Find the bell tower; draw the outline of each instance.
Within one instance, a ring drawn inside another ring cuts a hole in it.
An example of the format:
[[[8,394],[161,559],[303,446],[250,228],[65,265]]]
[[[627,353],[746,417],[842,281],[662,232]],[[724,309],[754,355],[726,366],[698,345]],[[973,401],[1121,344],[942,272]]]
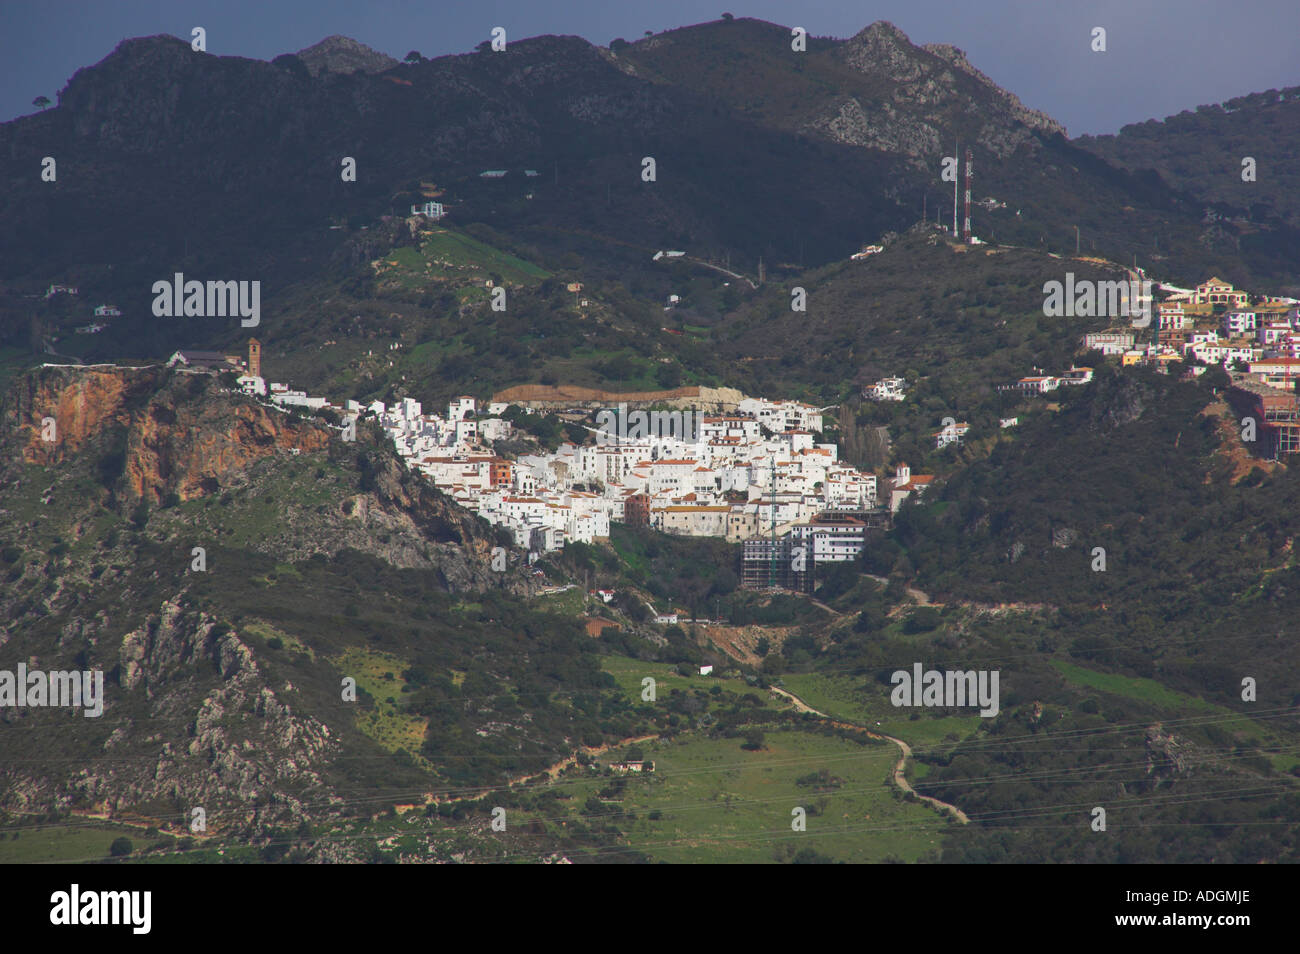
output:
[[[255,338],[250,338],[248,348],[248,375],[255,377],[261,377],[260,357],[261,353],[261,349],[260,342]]]

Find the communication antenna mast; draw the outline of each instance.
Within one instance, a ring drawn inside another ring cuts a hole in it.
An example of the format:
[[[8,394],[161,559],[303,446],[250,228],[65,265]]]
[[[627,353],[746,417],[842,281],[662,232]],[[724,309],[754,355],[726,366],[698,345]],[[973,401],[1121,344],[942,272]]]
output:
[[[958,225],[958,181],[959,177],[954,168],[954,187],[953,210],[953,225],[952,229],[954,239],[959,238]],[[954,163],[959,162],[960,153],[959,140],[955,142]]]
[[[969,241],[971,237],[971,221],[970,216],[971,194],[971,181],[973,174],[973,163],[971,150],[968,146],[965,155],[966,160],[965,169],[965,193],[964,198],[965,204],[964,227],[965,238]]]

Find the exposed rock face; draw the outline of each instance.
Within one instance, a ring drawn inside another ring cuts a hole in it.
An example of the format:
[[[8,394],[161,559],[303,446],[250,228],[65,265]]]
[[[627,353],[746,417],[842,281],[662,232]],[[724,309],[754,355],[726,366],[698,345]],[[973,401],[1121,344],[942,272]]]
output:
[[[896,26],[879,20],[836,48],[835,55],[869,81],[879,96],[869,102],[854,95],[841,98],[809,122],[808,128],[837,141],[901,153],[917,159],[933,157],[946,143],[954,116],[981,122],[974,144],[1002,159],[1032,139],[1032,131],[1064,134],[1064,128],[1042,112],[1029,109],[969,63],[961,50],[943,43],[916,48]]]
[[[1147,758],[1147,776],[1157,779],[1165,779],[1184,774],[1188,771],[1187,756],[1187,746],[1172,733],[1167,731],[1159,723],[1147,728],[1145,746]]]
[[[915,49],[904,32],[888,21],[878,21],[865,28],[844,44],[840,54],[844,61],[862,72],[876,74],[897,83],[911,83],[921,78],[925,70],[914,54]]]
[[[107,803],[110,808],[164,800],[206,809],[210,831],[256,821],[250,807],[266,796],[279,792],[271,802],[297,820],[305,817],[301,804],[284,790],[304,791],[323,784],[317,770],[338,749],[328,727],[317,719],[299,717],[267,683],[250,650],[234,632],[202,614],[184,613],[178,603],[167,601],[148,624],[123,636],[120,649],[120,705],[126,705],[132,694],[141,693],[147,701],[149,722],[164,725],[190,725],[187,745],[163,744],[149,759],[108,757],[95,772],[84,772],[70,781],[68,797]],[[150,740],[130,731],[130,718],[103,744],[107,753]],[[212,683],[200,696],[193,693],[195,684]]]
[[[326,72],[337,73],[380,73],[400,65],[398,61],[355,40],[341,35],[331,35],[312,46],[299,51],[296,55],[313,77]]]
[[[1049,133],[1067,134],[1066,128],[1044,112],[1026,107],[1015,95],[999,86],[985,74],[968,62],[964,51],[950,44],[927,44],[920,48],[935,55],[978,80],[1004,100],[1012,116],[1017,120],[1032,128],[1039,129]]]
[[[154,806],[146,818],[187,833],[193,807],[206,811],[208,832],[236,829],[252,830],[307,818],[306,805],[332,799],[320,773],[340,748],[327,725],[315,718],[295,715],[293,686],[272,687],[238,634],[201,613],[183,611],[179,603],[168,600],[145,625],[121,637],[118,685],[106,684],[105,715],[115,726],[99,745],[105,757],[89,760],[94,766],[61,778],[48,774],[30,775],[19,765],[9,767],[0,786],[0,808],[21,811],[51,807],[93,809],[109,816],[125,810],[140,819],[140,806]]]
[[[208,386],[208,380],[159,368],[42,368],[20,379],[6,403],[4,429],[21,433],[23,462],[49,465],[64,462],[92,442],[111,444],[117,434],[123,438],[119,493],[129,503],[143,499],[156,506],[173,492],[183,501],[215,492],[259,458],[276,453],[324,449],[330,440],[329,430]],[[45,418],[54,418],[57,439],[47,442],[41,435]],[[204,393],[196,398],[195,386]]]
[[[438,568],[449,591],[462,591],[490,585],[527,590],[531,580],[510,573],[505,579],[490,571],[490,549],[496,542],[487,524],[410,471],[383,441],[363,429],[355,445],[340,444],[337,433],[314,420],[299,418],[224,389],[211,377],[161,368],[46,368],[18,377],[0,405],[0,442],[16,449],[15,460],[66,470],[81,457],[81,468],[95,470],[116,499],[116,508],[125,515],[142,500],[155,509],[174,493],[181,502],[237,489],[255,497],[280,492],[281,466],[294,453],[328,452],[337,464],[360,471],[359,487],[320,507],[286,506],[250,547],[293,561],[352,549],[371,554],[399,568]],[[55,419],[55,441],[42,439],[44,418]]]
[[[938,153],[941,147],[940,134],[934,126],[902,115],[889,103],[884,103],[875,119],[870,118],[857,98],[849,97],[810,123],[810,128],[836,141],[901,152],[914,156]]]
[[[127,425],[130,415],[126,408],[127,402],[149,394],[158,387],[159,375],[156,369],[87,368],[83,369],[46,368],[18,378],[11,388],[4,410],[3,426],[6,432],[19,432],[22,439],[22,458],[24,462],[48,465],[60,462],[78,453],[90,440],[101,437],[110,427]],[[54,441],[46,441],[43,437],[46,418],[54,418]]]

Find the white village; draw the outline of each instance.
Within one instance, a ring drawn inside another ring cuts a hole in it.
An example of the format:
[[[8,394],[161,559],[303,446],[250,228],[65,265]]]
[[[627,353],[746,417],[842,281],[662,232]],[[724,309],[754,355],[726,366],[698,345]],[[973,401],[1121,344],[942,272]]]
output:
[[[366,417],[380,426],[406,464],[463,507],[510,531],[516,545],[533,553],[551,552],[573,542],[589,544],[609,538],[611,524],[622,523],[684,536],[715,537],[744,544],[747,582],[799,586],[814,565],[854,560],[865,546],[868,528],[880,526],[910,495],[923,493],[933,479],[900,465],[884,500],[878,492],[877,477],[839,460],[837,444],[816,441],[823,428],[823,410],[798,402],[745,397],[716,415],[690,410],[629,410],[626,404],[598,412],[595,426],[585,425],[594,443],[561,443],[554,452],[525,453],[508,460],[493,450],[492,444],[521,436],[506,415],[510,404],[461,396],[449,402],[445,414],[426,413],[421,402],[406,397],[395,403],[347,401],[341,406],[261,377],[260,344],[252,338],[247,359],[222,352],[177,351],[168,362],[172,367],[204,372],[237,371],[240,390],[282,408],[333,409],[346,432]]]

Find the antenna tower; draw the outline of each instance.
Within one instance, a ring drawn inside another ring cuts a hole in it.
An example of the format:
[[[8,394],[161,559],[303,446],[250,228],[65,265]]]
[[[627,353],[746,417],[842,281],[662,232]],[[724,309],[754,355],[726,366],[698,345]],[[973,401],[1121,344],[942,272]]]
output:
[[[965,155],[966,160],[965,167],[965,189],[964,200],[965,204],[964,227],[964,234],[967,241],[971,239],[971,221],[970,216],[971,194],[971,181],[973,174],[973,163],[971,150],[968,146]]]

